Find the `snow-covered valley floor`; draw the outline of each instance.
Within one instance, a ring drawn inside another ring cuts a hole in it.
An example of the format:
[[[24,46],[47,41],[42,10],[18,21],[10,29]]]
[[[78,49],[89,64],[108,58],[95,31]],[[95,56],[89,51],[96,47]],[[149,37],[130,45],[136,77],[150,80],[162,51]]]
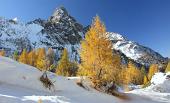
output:
[[[42,74],[42,72],[38,71],[36,68],[23,64],[14,61],[8,58],[2,57],[0,57],[0,103],[37,103],[39,99],[41,99],[43,103],[159,103],[163,102],[170,103],[170,93],[165,93],[151,92],[148,90],[138,89],[125,94],[129,97],[129,100],[122,100],[116,97],[109,95],[93,90],[88,91],[78,86],[75,81],[76,79],[77,78],[73,79],[69,80],[69,79],[65,77],[55,76],[55,74],[49,73],[48,74],[49,78],[53,81],[55,86],[54,87],[51,91],[47,90],[39,80],[39,78]]]
[[[162,93],[150,91],[147,91],[139,89],[140,90],[135,90],[130,92],[130,93],[135,94],[139,96],[140,96],[151,99],[152,100],[156,102],[154,103],[158,102],[160,102],[164,103],[162,102],[166,103],[170,103],[170,93]]]

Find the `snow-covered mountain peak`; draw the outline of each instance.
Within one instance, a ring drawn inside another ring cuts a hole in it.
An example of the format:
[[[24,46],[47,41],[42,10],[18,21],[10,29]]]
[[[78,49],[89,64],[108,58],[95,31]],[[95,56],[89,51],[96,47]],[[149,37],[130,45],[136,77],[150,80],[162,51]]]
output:
[[[108,38],[112,41],[113,47],[113,49],[117,50],[124,54],[125,55],[129,58],[137,62],[138,63],[148,66],[151,64],[157,64],[161,65],[167,62],[167,59],[161,56],[160,54],[149,48],[141,45],[136,42],[132,41],[129,40],[125,38],[121,35],[117,33],[109,32],[107,32],[108,36]]]
[[[110,40],[122,41],[126,40],[123,36],[117,33],[111,32],[107,32],[107,34]]]
[[[68,14],[67,10],[63,7],[59,7],[58,9],[57,7],[53,14],[50,18],[49,20],[53,22],[59,22],[60,20],[61,19],[65,17],[66,16],[68,16]]]
[[[68,13],[65,8],[61,7],[54,12],[54,14],[48,20],[44,20],[40,18],[33,21],[31,21],[27,23],[21,23],[21,20],[16,23],[11,19],[0,18],[0,49],[7,48],[9,52],[8,54],[12,54],[12,52],[16,50],[21,51],[24,47],[28,50],[32,49],[33,48],[39,48],[41,47],[48,48],[50,47],[56,50],[56,59],[57,61],[59,57],[60,58],[63,48],[67,48],[69,52],[71,60],[79,60],[78,50],[80,42],[84,36],[85,32],[85,28],[79,23],[71,16]]]
[[[16,17],[12,19],[13,21],[17,22],[18,20],[18,18]]]

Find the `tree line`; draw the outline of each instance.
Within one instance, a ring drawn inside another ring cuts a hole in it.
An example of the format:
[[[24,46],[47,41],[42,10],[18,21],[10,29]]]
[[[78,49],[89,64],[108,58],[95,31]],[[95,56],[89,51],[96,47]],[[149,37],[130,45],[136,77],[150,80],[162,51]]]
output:
[[[76,76],[76,74],[78,67],[76,62],[73,62],[69,60],[68,52],[66,48],[63,51],[61,58],[58,62],[56,62],[55,57],[55,53],[53,49],[51,48],[48,49],[46,53],[46,51],[45,48],[37,48],[39,49],[32,50],[28,52],[27,51],[26,49],[22,50],[22,52],[20,53],[17,51],[14,52],[12,58],[17,61],[21,63],[27,64],[32,66],[35,67],[41,71],[49,71],[56,72],[57,75],[70,76]],[[1,50],[0,52],[0,56],[5,56],[5,50]]]

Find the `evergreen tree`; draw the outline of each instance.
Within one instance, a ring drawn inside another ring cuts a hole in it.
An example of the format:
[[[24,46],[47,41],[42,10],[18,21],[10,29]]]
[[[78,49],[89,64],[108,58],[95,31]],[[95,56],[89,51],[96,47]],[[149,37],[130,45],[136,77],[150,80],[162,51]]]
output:
[[[19,55],[18,51],[14,51],[13,55],[13,59],[17,61],[18,61],[19,57]]]
[[[19,57],[19,62],[26,64],[29,62],[27,60],[28,58],[27,59],[28,55],[26,49],[24,49]]]
[[[53,64],[49,66],[51,67],[48,68],[49,71],[54,72],[56,71],[56,66],[57,65]]]
[[[135,72],[136,76],[135,74],[135,80],[134,84],[138,85],[142,85],[143,83],[143,81],[144,75],[140,69],[136,67]]]
[[[81,42],[80,58],[81,56],[81,63],[79,67],[79,73],[80,75],[84,75],[91,76],[93,82],[95,87],[97,86],[99,87],[104,83],[110,82],[114,82],[115,81],[116,73],[117,66],[114,66],[113,62],[114,62],[113,58],[112,45],[111,40],[110,42],[107,38],[106,29],[104,25],[100,20],[98,16],[96,16],[88,32],[86,33],[85,38],[86,39]]]
[[[143,82],[142,80],[143,84],[147,82],[145,81],[149,81],[147,79],[147,75],[146,70],[144,66],[142,66],[141,71],[141,75],[142,77],[140,78],[143,78]]]
[[[72,76],[76,76],[77,74],[78,67],[78,63],[76,62],[70,62],[71,67],[70,74]]]
[[[55,54],[52,48],[49,48],[47,52],[47,57],[46,55],[47,63],[47,67],[50,68],[50,67],[54,62]]]
[[[141,71],[142,75],[144,75],[145,77],[146,73],[147,75],[146,70],[144,66],[142,66]]]

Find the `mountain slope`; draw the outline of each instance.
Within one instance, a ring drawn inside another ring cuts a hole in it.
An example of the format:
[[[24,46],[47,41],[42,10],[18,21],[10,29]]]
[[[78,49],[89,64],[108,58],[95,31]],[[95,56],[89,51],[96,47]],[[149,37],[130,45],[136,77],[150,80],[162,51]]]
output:
[[[65,77],[56,76],[52,73],[48,73],[48,76],[54,84],[54,88],[51,90],[46,89],[39,80],[39,78],[43,73],[41,72],[37,69],[33,67],[23,64],[17,62],[5,57],[0,57],[0,99],[1,103],[37,103],[38,100],[41,99],[43,103],[121,103],[151,103],[160,103],[160,102],[148,99],[147,97],[139,96],[134,94],[128,93],[127,95],[129,96],[130,100],[122,100],[113,96],[98,92],[98,91],[92,89],[88,90],[85,89],[76,85],[76,80],[72,79],[71,80]]]
[[[112,41],[113,45],[113,49],[118,50],[124,54],[131,59],[132,59],[138,63],[140,63],[147,66],[151,64],[157,64],[161,65],[165,63],[167,63],[167,58],[162,57],[160,54],[147,47],[141,45],[135,42],[131,41],[128,40],[121,35],[116,33],[110,32],[106,33],[108,34],[108,38]]]
[[[27,23],[23,23],[19,21],[9,20],[4,18],[0,18],[0,25],[1,23],[0,30],[0,49],[4,48],[10,55],[13,51],[17,50],[22,51],[22,49],[26,48],[28,50],[35,48],[44,47],[46,48],[51,47],[56,50],[56,61],[60,58],[62,51],[66,47],[70,55],[70,59],[73,60],[79,61],[78,50],[80,41],[81,41],[84,36],[86,30],[84,28],[81,24],[77,23],[77,22],[74,18],[69,15],[65,9],[66,8],[61,7],[61,8],[56,9],[53,15],[47,20],[37,19],[33,21]],[[54,17],[58,17],[57,19]]]
[[[50,16],[48,20],[37,19],[27,23],[24,23],[16,19],[11,19],[11,20],[3,18],[0,18],[0,49],[5,49],[9,55],[11,54],[16,50],[22,51],[22,49],[27,48],[27,50],[30,50],[34,48],[45,47],[45,48],[52,47],[56,52],[56,60],[59,60],[63,49],[67,48],[71,60],[80,62],[79,52],[80,46],[80,41],[84,38],[85,34],[89,27],[84,27],[79,23],[71,16],[69,14],[65,8],[61,7],[56,9],[52,15],[53,16]],[[151,64],[157,64],[161,65],[167,62],[167,59],[163,57],[158,53],[154,51],[135,42],[130,41],[126,39],[121,35],[116,33],[111,32],[107,32],[108,36],[111,41],[112,41],[114,50],[117,50],[124,54],[127,57],[139,63],[147,66]]]

